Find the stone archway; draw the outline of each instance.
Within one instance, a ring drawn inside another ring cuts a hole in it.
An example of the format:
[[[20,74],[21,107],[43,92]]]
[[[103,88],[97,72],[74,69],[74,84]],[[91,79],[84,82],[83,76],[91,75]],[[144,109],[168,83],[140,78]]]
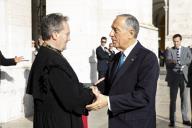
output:
[[[153,22],[154,26],[158,28],[159,38],[159,49],[161,50],[165,50],[165,42],[166,32],[164,31],[168,31],[165,29],[166,27],[165,19],[166,21],[165,14],[165,1],[163,0],[153,0]]]
[[[39,37],[41,32],[40,28],[40,24],[42,19],[42,17],[46,15],[46,0],[31,0],[32,8],[32,38],[33,40],[37,40]]]

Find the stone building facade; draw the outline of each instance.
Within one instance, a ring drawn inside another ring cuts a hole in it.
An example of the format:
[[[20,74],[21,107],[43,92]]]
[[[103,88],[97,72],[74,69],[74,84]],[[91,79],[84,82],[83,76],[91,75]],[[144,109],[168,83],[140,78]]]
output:
[[[172,37],[174,34],[179,33],[183,36],[183,41],[182,41],[184,46],[187,46],[192,45],[192,22],[191,24],[192,16],[192,11],[190,11],[191,5],[192,5],[192,1],[188,0],[184,1],[181,1],[169,0],[169,8],[168,6],[169,11],[168,24],[168,31],[166,39],[167,39],[166,46],[172,46]]]
[[[192,18],[192,13],[190,10],[191,4],[192,6],[192,1],[188,0],[183,1],[167,0],[153,0],[153,25],[158,28],[159,38],[158,37],[159,44],[159,48],[163,50],[167,47],[172,47],[173,45],[172,40],[172,36],[175,34],[180,33],[183,37],[182,45],[185,46],[187,46],[192,45],[192,31],[191,33],[192,27],[192,23],[190,22]]]

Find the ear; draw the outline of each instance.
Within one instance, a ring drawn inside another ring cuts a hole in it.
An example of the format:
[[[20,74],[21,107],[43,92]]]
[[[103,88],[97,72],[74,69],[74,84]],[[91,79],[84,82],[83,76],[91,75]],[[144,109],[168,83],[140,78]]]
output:
[[[56,32],[53,32],[52,34],[52,38],[53,40],[57,40],[57,39],[59,36],[60,35]]]
[[[131,36],[133,36],[134,38],[135,32],[135,31],[131,29],[130,32]]]

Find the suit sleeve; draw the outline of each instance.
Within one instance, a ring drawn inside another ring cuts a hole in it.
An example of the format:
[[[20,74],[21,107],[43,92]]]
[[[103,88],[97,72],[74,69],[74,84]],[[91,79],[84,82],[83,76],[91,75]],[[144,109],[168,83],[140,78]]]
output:
[[[156,56],[152,53],[153,54],[149,54],[151,53],[147,54],[140,65],[140,66],[137,72],[138,76],[135,87],[134,91],[123,94],[111,96],[110,97],[109,95],[111,108],[113,113],[116,114],[137,109],[139,109],[146,106],[150,104],[154,104],[155,103],[155,99],[157,83],[158,78],[159,74],[159,69],[158,62]],[[127,85],[128,87],[128,82]]]
[[[189,66],[191,62],[192,58],[192,56],[191,52],[189,48],[187,48],[185,49],[187,53],[186,56],[185,61],[180,63],[182,64],[181,65]]]
[[[54,93],[65,110],[69,111],[70,112],[74,112],[78,114],[86,114],[86,111],[85,106],[88,104],[92,103],[94,96],[91,91],[90,89],[83,87],[84,86],[80,83],[72,80],[70,76],[64,71],[58,68],[52,68],[49,74],[49,80]]]
[[[174,63],[170,63],[170,60],[173,60],[173,56],[171,50],[172,49],[168,49],[166,52],[166,61],[165,61],[166,63],[166,67],[169,69],[171,69],[175,67],[175,64]]]
[[[1,52],[0,50],[0,65],[6,66],[15,65],[16,65],[16,63],[14,59],[15,58],[7,59],[5,58]]]
[[[192,63],[191,63],[188,70],[188,87],[191,87],[192,89]]]

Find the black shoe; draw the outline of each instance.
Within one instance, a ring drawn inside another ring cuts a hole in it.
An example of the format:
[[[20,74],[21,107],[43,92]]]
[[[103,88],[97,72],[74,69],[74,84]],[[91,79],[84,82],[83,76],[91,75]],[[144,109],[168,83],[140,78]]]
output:
[[[169,124],[170,127],[175,127],[175,122],[173,121],[172,120]]]
[[[191,122],[189,121],[183,121],[183,124],[189,126],[191,126]]]

